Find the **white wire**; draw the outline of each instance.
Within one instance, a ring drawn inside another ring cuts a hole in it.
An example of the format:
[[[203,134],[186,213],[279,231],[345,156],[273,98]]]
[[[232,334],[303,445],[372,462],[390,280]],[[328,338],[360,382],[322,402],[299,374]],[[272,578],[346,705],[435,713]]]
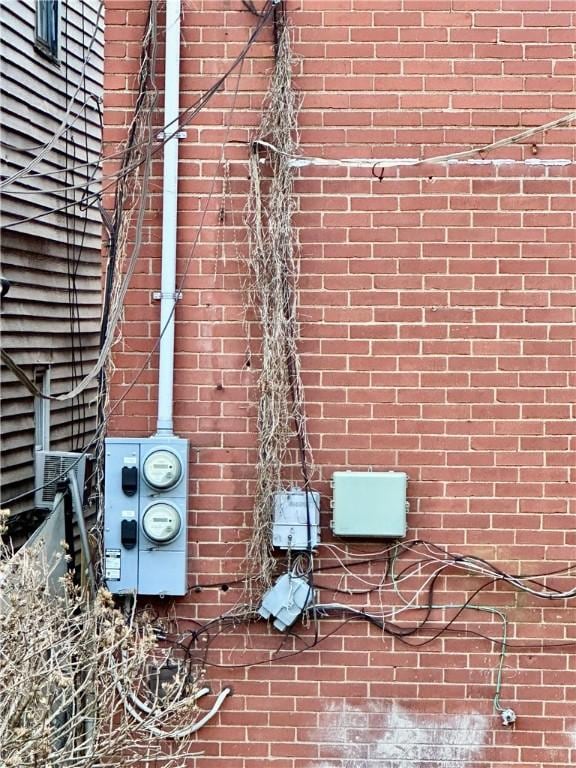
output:
[[[228,687],[225,688],[219,693],[213,706],[203,717],[187,726],[170,731],[165,730],[158,728],[150,723],[147,723],[144,717],[129,703],[120,685],[118,690],[126,709],[133,718],[139,722],[142,727],[158,738],[173,740],[182,739],[201,729],[220,709],[225,699],[232,693],[232,689]]]
[[[323,547],[340,552],[347,557],[360,558],[375,558],[387,554],[394,549],[398,548],[398,544],[393,544],[381,550],[375,552],[363,553],[355,553],[341,547],[333,543],[322,543],[318,546]],[[411,542],[406,543],[408,544],[401,546],[408,548]]]
[[[536,578],[546,578],[546,574],[536,574],[519,577],[497,571],[479,562],[472,560],[468,560],[465,556],[460,559],[454,559],[454,555],[450,561],[445,561],[434,554],[432,549],[425,542],[424,544],[430,553],[430,557],[440,562],[446,562],[454,568],[465,571],[491,577],[497,580],[504,581],[516,587],[522,591],[541,598],[553,600],[567,599],[576,596],[576,586],[569,590],[562,592],[535,589],[521,582],[528,582]],[[570,569],[574,566],[570,565]]]
[[[421,595],[427,588],[431,581],[437,577],[442,571],[450,565],[450,563],[446,563],[437,568],[434,572],[430,574],[415,592],[410,601],[402,595],[397,593],[404,604],[399,607],[393,607],[381,614],[383,619],[394,619],[399,615],[408,610],[415,609],[421,609],[428,606],[415,605]],[[328,605],[341,607],[339,608],[351,609],[351,607],[342,603],[334,603],[330,604],[322,604],[316,605],[319,609]],[[363,614],[367,611],[358,611]]]
[[[477,154],[516,144],[536,134],[576,121],[576,110],[564,115],[560,118],[526,130],[512,136],[478,147],[447,154],[434,156],[426,158],[346,158],[342,159],[297,155],[285,152],[268,142],[259,139],[256,143],[276,153],[284,155],[290,158],[296,166],[309,165],[321,166],[397,168],[401,167],[443,163],[473,157]]]
[[[455,556],[446,550],[442,550],[446,557],[439,556],[434,547],[428,542],[418,541],[429,553],[430,560],[469,573],[490,577],[499,581],[504,581],[524,592],[540,598],[554,600],[568,599],[576,596],[576,586],[563,592],[552,591],[548,589],[542,590],[535,589],[522,582],[529,582],[535,578],[545,578],[546,574],[537,574],[518,577],[495,570],[487,564],[468,559],[464,556]],[[350,576],[370,587],[377,589],[380,585],[369,582],[351,571],[336,552],[344,552],[348,557],[367,558],[376,557],[380,554],[385,554],[398,547],[397,543],[377,553],[351,553],[333,544],[324,544],[328,549],[332,549],[337,560]],[[427,563],[419,565],[417,569],[397,580],[392,576],[396,585],[418,573]],[[402,545],[401,551],[418,552],[411,542],[406,545]],[[576,566],[568,565],[569,570]],[[352,590],[348,594],[355,594]]]
[[[334,555],[343,569],[345,570],[348,576],[372,589],[378,589],[385,586],[385,581],[387,577],[386,571],[377,583],[371,582],[358,574],[350,570],[348,566],[339,556],[335,551]],[[446,562],[437,558],[432,558],[426,563],[418,563],[418,570],[413,570],[404,576],[400,577],[397,583],[410,579],[416,574],[420,573],[423,567],[429,564],[432,560],[436,562]],[[369,558],[378,556],[378,554],[386,554],[398,546],[395,544],[378,553],[370,554],[356,554],[355,557]],[[414,548],[408,545],[403,545],[403,551],[418,552]],[[326,546],[338,551],[345,552],[342,548],[332,545],[327,544]],[[362,590],[343,590],[351,594],[359,594]]]

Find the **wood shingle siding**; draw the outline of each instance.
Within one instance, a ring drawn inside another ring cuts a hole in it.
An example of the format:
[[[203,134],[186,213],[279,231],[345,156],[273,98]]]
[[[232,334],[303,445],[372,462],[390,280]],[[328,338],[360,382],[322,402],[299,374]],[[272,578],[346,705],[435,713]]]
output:
[[[2,302],[2,347],[32,379],[37,369],[49,367],[52,395],[67,393],[90,370],[98,356],[101,303],[101,218],[97,203],[85,208],[86,183],[92,192],[98,190],[101,131],[100,104],[102,89],[103,49],[103,19],[98,0],[60,0],[58,60],[52,60],[36,47],[35,1],[12,2],[0,0],[2,78],[0,84],[2,138],[1,151],[1,182],[25,168],[40,154],[55,135],[61,133],[45,154],[28,172],[3,188],[0,218],[2,229],[2,276],[12,283]],[[13,373],[3,367],[1,382],[1,431],[2,503],[34,488],[34,399]],[[50,450],[81,450],[94,434],[96,411],[94,384],[73,401],[51,402]],[[9,505],[14,516],[33,508],[33,495]]]
[[[35,165],[27,175],[3,190],[2,209],[2,225],[12,224],[20,219],[43,214],[42,218],[19,224],[16,231],[61,241],[63,231],[69,228],[70,215],[88,223],[86,236],[95,245],[100,233],[100,217],[96,205],[83,212],[73,210],[67,217],[64,212],[45,215],[49,211],[75,200],[79,202],[84,194],[81,189],[65,192],[64,187],[86,184],[94,172],[94,167],[82,167],[73,172],[71,167],[97,161],[101,143],[99,104],[102,94],[103,45],[102,40],[103,19],[101,13],[99,21],[100,30],[90,48],[99,6],[98,0],[60,3],[60,54],[58,63],[46,58],[35,47],[35,1],[5,2],[0,4],[0,23],[2,27],[2,47],[0,57],[2,76],[0,91],[2,102],[2,178],[7,177],[25,167],[42,151],[42,147],[61,129],[63,121],[73,126],[57,140],[44,158]],[[70,169],[68,173],[61,172],[53,176],[38,175]],[[38,195],[29,193],[38,189]],[[91,190],[98,189],[92,183]]]

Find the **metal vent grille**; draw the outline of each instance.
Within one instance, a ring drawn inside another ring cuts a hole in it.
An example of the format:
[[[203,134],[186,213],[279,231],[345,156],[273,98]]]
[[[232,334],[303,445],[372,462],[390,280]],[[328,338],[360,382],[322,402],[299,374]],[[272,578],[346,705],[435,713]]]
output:
[[[50,509],[53,503],[58,482],[63,479],[70,470],[74,471],[81,493],[84,486],[86,459],[85,455],[67,452],[39,451],[36,455],[35,487],[38,489],[35,494],[35,506],[39,508]]]

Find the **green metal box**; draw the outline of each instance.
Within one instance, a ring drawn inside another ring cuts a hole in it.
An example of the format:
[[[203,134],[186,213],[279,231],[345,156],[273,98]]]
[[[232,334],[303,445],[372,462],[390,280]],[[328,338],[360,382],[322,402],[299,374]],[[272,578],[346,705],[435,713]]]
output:
[[[332,528],[335,535],[353,537],[403,537],[406,532],[406,516],[407,504],[406,499],[407,477],[405,473],[392,471],[386,472],[337,471],[333,473],[333,496],[332,505],[333,513]]]

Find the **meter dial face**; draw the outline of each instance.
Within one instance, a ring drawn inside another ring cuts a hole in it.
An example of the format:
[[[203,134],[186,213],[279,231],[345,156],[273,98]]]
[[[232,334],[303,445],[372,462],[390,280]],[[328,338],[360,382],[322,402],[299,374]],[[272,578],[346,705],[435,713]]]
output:
[[[170,504],[161,502],[153,504],[146,509],[142,521],[142,526],[145,534],[150,540],[160,543],[166,543],[171,541],[178,535],[181,525],[181,518],[177,509]]]
[[[182,474],[182,464],[177,454],[170,450],[164,449],[158,449],[149,454],[145,460],[143,466],[143,470],[144,478],[148,485],[155,489],[164,490],[172,488],[180,481]]]

